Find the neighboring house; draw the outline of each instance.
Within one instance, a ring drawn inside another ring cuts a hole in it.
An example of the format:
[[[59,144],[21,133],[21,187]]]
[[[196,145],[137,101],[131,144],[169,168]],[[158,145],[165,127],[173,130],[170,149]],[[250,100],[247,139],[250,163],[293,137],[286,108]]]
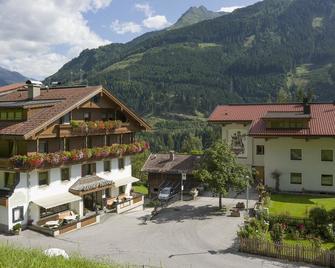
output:
[[[148,149],[146,143],[135,141],[135,132],[149,130],[150,126],[109,92],[101,86],[87,86],[47,88],[29,81],[25,87],[0,96],[0,230],[5,231],[11,230],[14,224],[20,223],[24,226],[28,224],[40,228],[48,222],[53,222],[67,218],[84,219],[98,211],[108,208],[121,212],[143,204],[143,198],[131,194],[132,183],[138,180],[131,175],[131,155]],[[59,231],[61,233],[75,228],[74,224]],[[81,226],[94,222],[94,218],[82,223]]]
[[[209,122],[222,125],[222,137],[231,147],[236,154],[240,162],[253,169],[258,179],[274,189],[285,191],[306,191],[331,193],[335,192],[334,178],[335,172],[334,158],[335,142],[335,104],[309,103],[305,100],[304,103],[290,104],[247,104],[218,106],[209,118]]]
[[[176,154],[173,151],[168,154],[151,154],[146,161],[142,169],[142,172],[147,172],[148,176],[149,196],[154,197],[158,195],[160,190],[165,187],[174,187],[178,193],[181,189],[181,185],[183,182],[184,191],[188,191],[195,187],[199,186],[200,182],[193,177],[192,173],[198,166],[201,160],[201,156],[196,155]],[[186,176],[186,180],[182,181],[182,176],[183,172]]]

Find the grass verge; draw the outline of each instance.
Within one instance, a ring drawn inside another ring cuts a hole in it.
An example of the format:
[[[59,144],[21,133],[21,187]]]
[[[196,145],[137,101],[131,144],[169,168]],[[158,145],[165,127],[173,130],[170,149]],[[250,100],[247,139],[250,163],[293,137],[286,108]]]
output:
[[[282,194],[272,194],[269,209],[270,214],[273,215],[288,214],[293,217],[302,218],[307,218],[310,209],[317,206],[323,207],[327,210],[331,210],[331,209],[335,208],[335,197],[324,196],[304,195]]]

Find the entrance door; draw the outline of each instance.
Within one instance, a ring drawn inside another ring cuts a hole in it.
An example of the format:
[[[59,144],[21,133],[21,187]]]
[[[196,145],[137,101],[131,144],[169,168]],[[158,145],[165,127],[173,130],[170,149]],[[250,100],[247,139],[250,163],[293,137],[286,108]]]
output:
[[[264,170],[264,166],[256,166],[254,167],[256,172],[255,173],[256,183],[262,183],[264,186],[265,182]]]
[[[99,191],[91,193],[83,195],[84,209],[86,209],[91,211],[102,210],[103,208],[103,204],[102,191]]]

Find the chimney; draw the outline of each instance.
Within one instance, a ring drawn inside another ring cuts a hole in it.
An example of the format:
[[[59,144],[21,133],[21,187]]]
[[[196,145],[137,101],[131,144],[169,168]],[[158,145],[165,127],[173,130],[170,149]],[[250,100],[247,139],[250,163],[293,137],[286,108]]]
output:
[[[170,161],[174,161],[175,159],[175,155],[174,151],[170,151],[169,153],[170,157],[169,159]]]
[[[304,114],[308,115],[311,114],[311,110],[309,102],[307,97],[304,97],[303,102],[303,108]]]
[[[41,86],[44,84],[40,83],[42,82],[29,80],[25,82],[28,87],[28,99],[31,100],[35,99],[36,97],[40,96],[40,94]]]

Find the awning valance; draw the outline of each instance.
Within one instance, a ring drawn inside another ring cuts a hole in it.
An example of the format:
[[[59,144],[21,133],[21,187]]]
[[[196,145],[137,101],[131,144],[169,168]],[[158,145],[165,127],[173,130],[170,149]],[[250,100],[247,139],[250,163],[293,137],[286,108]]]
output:
[[[82,177],[70,187],[69,191],[74,194],[86,194],[88,193],[100,191],[107,188],[111,188],[113,185],[113,181],[104,179],[95,175],[93,176]]]
[[[68,192],[64,192],[56,195],[51,195],[43,198],[35,199],[37,200],[32,200],[32,202],[39,206],[44,208],[47,209],[51,208],[65,204],[81,200],[82,198],[73,194]]]
[[[114,183],[114,186],[117,187],[123,186],[129,184],[129,183],[133,183],[138,181],[140,180],[134,177],[131,176],[129,177],[117,179],[113,179]]]

